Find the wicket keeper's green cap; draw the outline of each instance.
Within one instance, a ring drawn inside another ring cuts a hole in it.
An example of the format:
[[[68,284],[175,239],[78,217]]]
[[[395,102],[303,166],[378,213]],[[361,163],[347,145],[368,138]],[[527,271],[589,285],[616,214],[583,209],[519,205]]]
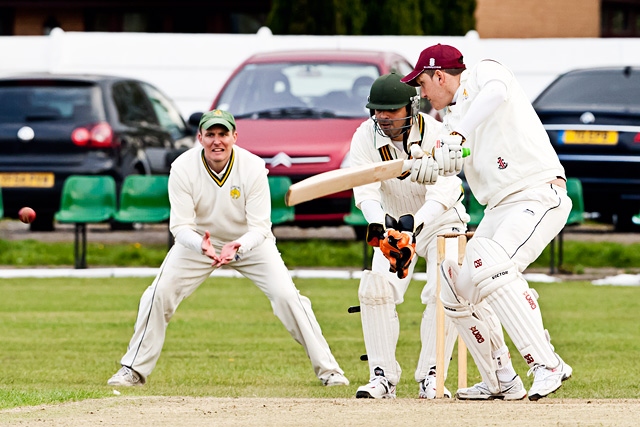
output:
[[[199,129],[208,129],[217,124],[221,125],[225,127],[230,131],[232,131],[236,129],[235,119],[231,113],[221,110],[217,109],[215,110],[209,111],[203,114],[200,120],[199,125]]]
[[[395,73],[390,73],[378,77],[371,86],[368,102],[365,108],[380,110],[394,110],[412,103],[412,98],[416,96],[417,92],[415,88],[401,82],[401,76]]]

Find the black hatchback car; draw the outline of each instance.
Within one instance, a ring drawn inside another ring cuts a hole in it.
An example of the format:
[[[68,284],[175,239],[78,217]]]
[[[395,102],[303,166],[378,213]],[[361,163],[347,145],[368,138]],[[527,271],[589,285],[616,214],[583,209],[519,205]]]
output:
[[[546,88],[536,99],[533,104],[566,171],[567,177],[577,178],[582,181],[585,211],[599,214],[601,221],[613,223],[617,231],[637,230],[630,218],[640,210],[640,68],[628,66],[581,69],[570,71],[561,75]]]
[[[62,186],[67,177],[74,174],[91,175],[112,175],[119,187],[126,176],[133,174],[168,174],[171,159],[194,144],[193,131],[187,125],[173,102],[157,88],[148,83],[134,79],[113,76],[52,74],[23,75],[0,78],[0,183],[6,216],[16,218],[19,208],[29,206],[36,210],[37,218],[31,225],[31,230],[54,230],[54,214],[59,208]]]

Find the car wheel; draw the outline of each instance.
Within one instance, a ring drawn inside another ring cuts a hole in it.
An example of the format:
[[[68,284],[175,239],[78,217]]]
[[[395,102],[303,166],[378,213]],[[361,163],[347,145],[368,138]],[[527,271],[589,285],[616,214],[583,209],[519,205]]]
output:
[[[55,230],[54,221],[54,217],[53,213],[38,213],[35,220],[31,223],[29,227],[31,232],[51,232]]]

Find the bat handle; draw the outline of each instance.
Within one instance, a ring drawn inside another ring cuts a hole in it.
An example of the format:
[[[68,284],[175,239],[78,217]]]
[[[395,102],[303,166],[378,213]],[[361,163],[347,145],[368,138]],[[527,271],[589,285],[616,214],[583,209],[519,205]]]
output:
[[[403,162],[402,173],[406,172],[410,170],[412,166],[415,161],[415,159],[408,159],[410,160],[406,160]]]

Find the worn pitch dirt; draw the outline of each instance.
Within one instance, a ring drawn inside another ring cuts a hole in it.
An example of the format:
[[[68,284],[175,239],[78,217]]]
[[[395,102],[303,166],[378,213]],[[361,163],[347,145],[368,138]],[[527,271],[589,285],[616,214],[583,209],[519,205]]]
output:
[[[349,427],[382,425],[401,426],[510,426],[529,427],[552,426],[637,426],[640,419],[640,400],[596,400],[544,399],[534,403],[527,400],[515,402],[492,401],[488,402],[469,402],[453,400],[428,401],[415,399],[377,400],[344,399],[246,398],[141,397],[118,397],[114,398],[10,409],[0,412],[0,426],[62,426],[69,427],[92,426],[180,426],[189,427],[204,426],[281,427],[294,426],[311,427],[316,426]]]

